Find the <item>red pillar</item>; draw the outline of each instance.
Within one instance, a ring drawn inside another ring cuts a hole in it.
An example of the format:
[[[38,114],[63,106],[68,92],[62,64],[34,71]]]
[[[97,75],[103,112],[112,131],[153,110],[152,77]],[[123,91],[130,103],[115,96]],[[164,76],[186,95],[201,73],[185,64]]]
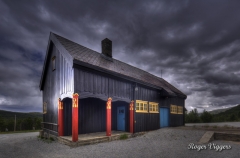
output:
[[[108,98],[106,105],[106,136],[111,136],[111,103],[112,99],[110,98]]]
[[[134,101],[132,101],[130,102],[129,111],[129,116],[130,124],[129,122],[130,128],[130,133],[134,133]]]
[[[78,141],[78,105],[79,107],[78,102],[78,96],[79,96],[76,92],[74,95],[73,93],[72,106],[72,141],[74,142]]]
[[[58,102],[58,134],[59,136],[63,136],[64,134],[64,123],[63,116],[64,118],[63,113],[63,103],[59,97]]]

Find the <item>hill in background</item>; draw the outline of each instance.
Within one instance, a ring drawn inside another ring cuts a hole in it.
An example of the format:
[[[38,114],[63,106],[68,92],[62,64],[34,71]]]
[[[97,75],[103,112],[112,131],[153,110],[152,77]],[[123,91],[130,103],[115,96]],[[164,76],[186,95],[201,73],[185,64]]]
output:
[[[210,111],[207,111],[212,114],[216,114],[227,111],[228,110],[232,108],[231,106],[230,108],[218,109]]]
[[[230,108],[222,112],[216,113],[218,114],[213,114],[213,121],[216,122],[234,121],[239,121],[240,119],[240,105],[237,105],[237,106]]]
[[[233,114],[238,115],[240,111],[240,104],[236,106],[231,108],[226,109],[226,111],[224,108],[225,111],[217,113],[216,115],[229,115]]]
[[[26,113],[18,112],[14,112],[2,110],[0,110],[0,132],[3,131],[14,131],[14,127],[16,131],[28,130],[32,130],[34,129],[36,130],[41,129],[42,115],[42,113],[38,112],[32,112]],[[15,119],[15,114],[16,116],[16,122]]]
[[[14,119],[16,114],[17,119],[25,119],[29,117],[32,118],[38,118],[42,119],[42,115],[43,117],[42,113],[38,112],[20,113],[22,112],[14,112],[2,110],[0,110],[0,117],[1,117],[7,120]]]
[[[186,114],[185,115],[185,122],[188,123],[197,123],[204,122],[202,123],[217,122],[229,122],[240,121],[240,105],[238,105],[236,106],[231,108],[225,109],[216,110],[211,112],[205,111],[202,113],[198,113],[197,109],[195,109]]]

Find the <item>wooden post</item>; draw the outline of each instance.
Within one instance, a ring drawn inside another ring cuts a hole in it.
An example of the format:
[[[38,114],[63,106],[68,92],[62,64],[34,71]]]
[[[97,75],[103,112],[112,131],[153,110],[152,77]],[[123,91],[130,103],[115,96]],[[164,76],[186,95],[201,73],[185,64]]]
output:
[[[130,133],[134,133],[134,101],[132,101],[130,102],[129,111],[129,116],[130,124],[129,122],[130,127],[129,130],[130,128]]]
[[[112,99],[110,98],[108,98],[106,105],[106,136],[111,136],[111,103]]]
[[[64,118],[63,113],[63,103],[59,97],[58,102],[58,134],[59,136],[63,136],[64,134],[64,121],[63,116]]]
[[[78,105],[79,107],[78,102],[78,96],[79,96],[76,92],[74,95],[73,93],[72,106],[72,141],[74,142],[78,141]]]

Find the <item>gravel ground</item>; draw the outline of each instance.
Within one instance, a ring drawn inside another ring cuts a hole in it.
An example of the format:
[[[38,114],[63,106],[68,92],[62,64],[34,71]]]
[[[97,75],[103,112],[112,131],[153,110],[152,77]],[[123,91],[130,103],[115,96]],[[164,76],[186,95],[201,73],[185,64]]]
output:
[[[226,157],[240,158],[240,143],[224,141],[213,141],[212,143],[219,145],[232,145],[230,150],[215,151],[217,150],[210,150],[207,146],[207,149],[199,151],[195,150],[188,150],[188,145],[191,143],[198,144],[198,142],[204,133],[204,131],[173,129],[175,128],[165,128],[154,131],[149,132],[144,135],[137,137],[125,140],[121,140],[84,146],[73,148],[61,144],[57,142],[49,143],[44,142],[37,138],[38,133],[6,134],[0,134],[0,158],[12,158],[19,157],[17,158],[60,157],[74,157],[72,158],[81,157],[123,157],[159,157],[163,158],[168,157],[175,158],[175,157],[179,158],[202,157],[221,157],[228,158]]]

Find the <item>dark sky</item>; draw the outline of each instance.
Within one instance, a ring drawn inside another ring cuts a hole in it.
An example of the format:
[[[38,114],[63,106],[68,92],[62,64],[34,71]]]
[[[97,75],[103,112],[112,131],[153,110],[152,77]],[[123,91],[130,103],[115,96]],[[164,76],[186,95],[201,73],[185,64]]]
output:
[[[160,77],[162,72],[162,77],[175,86],[187,95],[186,105],[187,109],[194,107],[211,106],[207,110],[232,106],[240,103],[240,6],[240,0],[234,0],[229,1],[225,0],[168,0],[156,1],[144,0],[132,1],[126,0],[116,1],[108,1],[74,0],[69,2],[56,0],[16,1],[0,0],[0,109],[4,110],[19,111],[42,111],[42,95],[39,89],[39,84],[48,42],[49,35],[50,31],[60,35],[91,49],[101,52],[100,46],[101,40],[107,37],[113,41],[113,56],[114,58],[140,68]]]

